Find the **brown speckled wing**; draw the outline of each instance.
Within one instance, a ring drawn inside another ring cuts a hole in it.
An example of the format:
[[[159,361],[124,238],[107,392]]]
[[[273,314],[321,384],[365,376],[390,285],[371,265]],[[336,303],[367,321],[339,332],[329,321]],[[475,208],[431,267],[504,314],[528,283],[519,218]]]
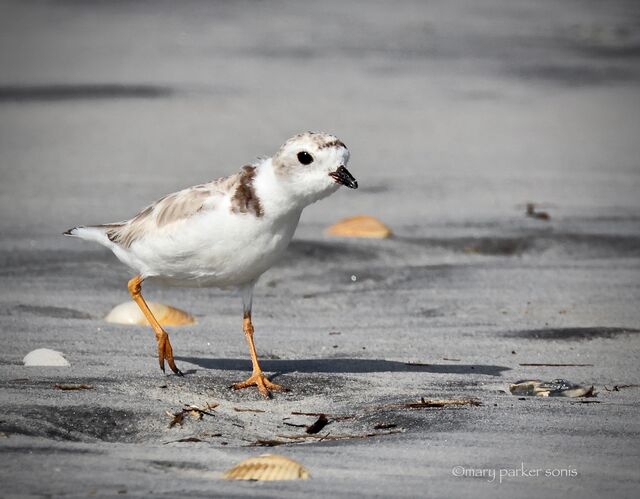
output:
[[[231,211],[235,213],[248,213],[260,218],[263,214],[263,209],[254,187],[254,181],[256,174],[256,166],[248,165],[243,167],[239,173],[167,195],[144,209],[132,219],[123,222],[94,226],[104,230],[108,238],[113,242],[127,248],[140,239],[158,229],[168,225],[191,217],[204,210],[214,209],[224,197],[229,196]]]

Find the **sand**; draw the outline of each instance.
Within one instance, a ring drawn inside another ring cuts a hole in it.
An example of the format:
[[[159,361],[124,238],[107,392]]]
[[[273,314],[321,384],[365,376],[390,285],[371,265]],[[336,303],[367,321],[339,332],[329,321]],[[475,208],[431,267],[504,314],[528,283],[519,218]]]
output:
[[[631,497],[638,489],[640,306],[640,97],[637,30],[640,11],[634,2],[491,2],[315,2],[3,3],[0,18],[0,323],[0,479],[3,496],[340,497]],[[263,401],[256,391],[233,392],[227,387],[246,376],[251,367],[241,328],[241,300],[231,290],[144,288],[147,297],[194,313],[198,324],[169,330],[182,378],[159,372],[152,333],[147,328],[108,324],[102,319],[114,305],[126,301],[129,272],[101,247],[60,236],[69,226],[123,220],[166,193],[233,172],[255,156],[272,153],[288,136],[306,129],[331,131],[345,141],[353,154],[349,167],[361,186],[356,192],[346,189],[306,210],[286,258],[261,278],[254,301],[256,340],[265,370],[291,391]],[[222,473],[241,459],[272,451],[298,460],[310,471],[311,480],[262,484],[223,481]],[[519,380],[558,378],[596,387],[595,399],[521,398],[509,394],[508,385]],[[379,217],[395,234],[387,240],[340,239],[325,235],[324,229],[339,219],[361,213]],[[25,367],[22,358],[37,347],[62,351],[71,367]],[[200,420],[189,415],[173,428],[166,413],[209,402],[218,406]],[[402,405],[422,399],[477,399],[481,405],[411,408]],[[330,423],[312,438],[304,430],[318,418],[293,413],[327,413]],[[550,219],[524,216],[530,201]],[[60,390],[55,385],[88,384],[80,390]]]

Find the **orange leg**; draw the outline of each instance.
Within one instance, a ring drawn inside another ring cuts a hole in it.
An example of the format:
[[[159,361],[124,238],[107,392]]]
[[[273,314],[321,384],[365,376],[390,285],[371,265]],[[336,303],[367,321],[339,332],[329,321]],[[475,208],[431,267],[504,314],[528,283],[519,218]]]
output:
[[[153,315],[142,295],[141,290],[141,284],[143,280],[139,274],[128,282],[128,287],[130,294],[145,316],[150,324],[156,336],[159,364],[163,372],[166,370],[164,364],[166,360],[170,368],[175,374],[182,375],[182,373],[175,365],[172,348],[170,343],[168,334],[161,326]]]
[[[232,386],[235,390],[246,388],[252,386],[256,386],[260,392],[265,398],[269,398],[271,395],[270,391],[287,391],[287,389],[270,381],[264,374],[258,363],[258,359],[253,337],[254,329],[252,324],[250,312],[244,311],[243,329],[248,342],[252,362],[253,370],[252,375],[245,381],[237,383]]]

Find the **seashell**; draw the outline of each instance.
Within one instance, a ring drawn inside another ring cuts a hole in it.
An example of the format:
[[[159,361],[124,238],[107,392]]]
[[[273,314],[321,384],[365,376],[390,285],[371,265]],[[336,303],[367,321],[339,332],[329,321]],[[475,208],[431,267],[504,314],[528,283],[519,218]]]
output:
[[[24,357],[23,362],[25,366],[44,366],[65,367],[69,367],[70,363],[66,360],[61,352],[45,348],[40,348],[30,352]]]
[[[297,462],[285,456],[272,454],[264,454],[257,457],[253,457],[243,460],[235,466],[224,473],[223,478],[229,480],[251,480],[270,481],[287,480],[308,479],[310,475],[307,469]]]
[[[179,326],[193,324],[196,322],[195,318],[185,311],[163,304],[155,302],[146,302],[154,316],[162,326]],[[131,325],[149,325],[148,321],[136,303],[132,301],[120,304],[113,308],[105,318],[106,321],[111,323]]]
[[[589,387],[575,384],[562,379],[556,379],[552,381],[530,380],[523,380],[509,385],[510,392],[514,395],[536,396],[543,397],[592,397],[596,396],[594,386]]]
[[[360,215],[347,218],[339,221],[327,228],[326,233],[329,235],[345,237],[376,238],[386,238],[390,237],[392,233],[390,229],[379,220],[371,216],[365,215]]]

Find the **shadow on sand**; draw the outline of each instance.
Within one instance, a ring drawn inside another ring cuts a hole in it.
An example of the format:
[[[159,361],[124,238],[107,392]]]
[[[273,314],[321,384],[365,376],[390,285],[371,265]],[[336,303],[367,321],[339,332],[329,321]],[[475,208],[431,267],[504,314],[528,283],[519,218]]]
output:
[[[173,90],[168,87],[153,85],[127,85],[115,83],[104,83],[102,84],[61,84],[26,86],[0,86],[0,102],[58,101],[64,101],[71,100],[141,98],[145,99],[166,97],[172,94]]]
[[[276,372],[280,374],[293,372],[312,373],[361,373],[384,372],[404,372],[454,374],[471,374],[495,376],[500,376],[503,371],[511,369],[509,367],[490,365],[447,364],[410,364],[401,362],[376,359],[331,358],[333,359],[311,359],[283,360],[265,359],[260,361],[261,367],[267,372]],[[246,371],[251,371],[251,361],[244,359],[219,359],[184,357],[176,357],[177,361],[192,363],[206,369]]]

